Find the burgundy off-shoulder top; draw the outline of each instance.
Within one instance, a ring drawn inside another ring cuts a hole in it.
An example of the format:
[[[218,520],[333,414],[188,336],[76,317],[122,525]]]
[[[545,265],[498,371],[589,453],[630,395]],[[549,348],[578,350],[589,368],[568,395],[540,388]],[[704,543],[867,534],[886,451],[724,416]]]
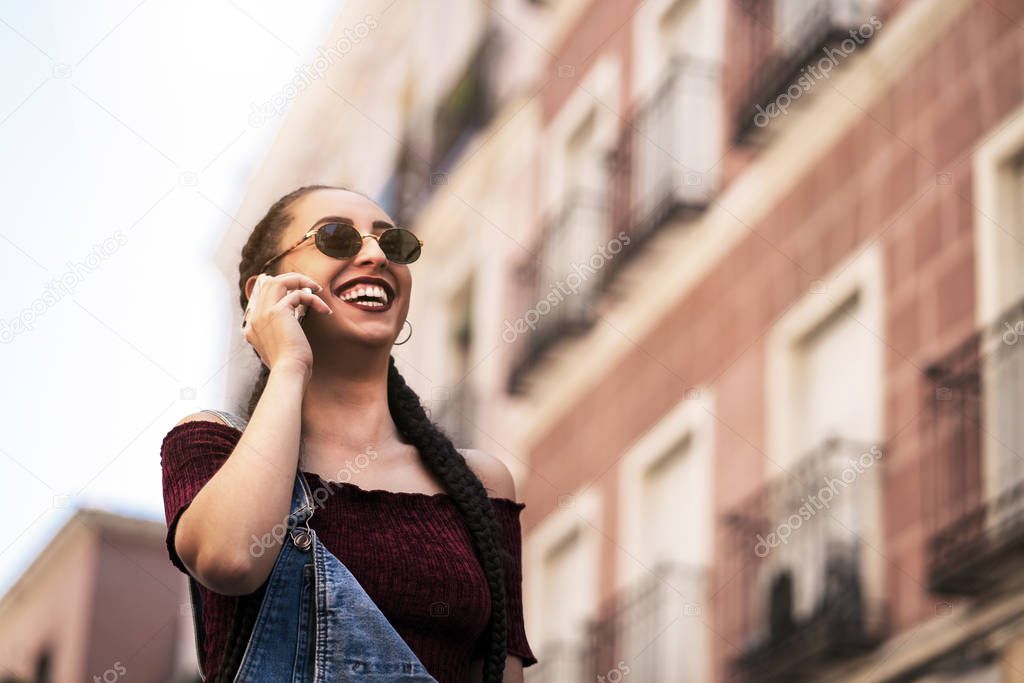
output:
[[[364,489],[352,483],[327,481],[312,473],[305,474],[319,504],[310,522],[326,548],[348,568],[427,669],[439,682],[466,682],[471,661],[485,653],[484,633],[489,619],[491,603],[485,576],[474,552],[471,538],[451,497],[446,493],[431,494]],[[173,427],[162,441],[161,460],[165,514],[168,527],[166,541],[171,562],[183,572],[189,573],[175,551],[173,539],[178,520],[192,499],[227,459],[242,434],[232,426],[210,421],[192,421]],[[234,673],[220,671],[232,624],[248,638],[263,590],[242,597],[217,594],[200,585],[205,636],[204,658],[209,682]],[[519,514],[526,505],[506,498],[491,497],[510,557],[505,567],[508,620],[507,654],[521,658],[525,667],[538,662],[526,640],[521,595],[521,533]],[[320,486],[329,490],[317,495]]]

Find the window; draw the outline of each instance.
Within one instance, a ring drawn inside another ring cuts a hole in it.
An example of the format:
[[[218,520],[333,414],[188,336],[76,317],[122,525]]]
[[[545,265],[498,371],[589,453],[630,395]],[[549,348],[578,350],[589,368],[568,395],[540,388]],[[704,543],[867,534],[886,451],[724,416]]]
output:
[[[767,347],[768,378],[765,397],[769,443],[764,483],[730,509],[724,518],[732,533],[722,563],[737,574],[736,595],[726,599],[726,619],[738,632],[734,639],[742,644],[733,662],[752,676],[769,666],[797,679],[834,660],[878,646],[887,629],[883,559],[873,549],[882,547],[880,493],[882,458],[883,350],[881,250],[876,243],[839,265],[831,276],[819,282],[780,319],[769,335]],[[792,647],[793,638],[806,646]]]
[[[466,66],[439,104],[434,116],[434,146],[431,165],[433,173],[443,173],[453,167],[456,159],[469,140],[488,123],[495,110],[493,91],[494,68],[501,42],[501,33],[492,27],[485,30],[474,52],[467,61]]]
[[[620,476],[619,503],[621,512],[618,545],[623,549],[619,556],[617,601],[609,632],[618,634],[615,658],[630,662],[630,675],[638,680],[686,680],[698,681],[707,679],[709,642],[703,619],[707,616],[706,584],[712,557],[712,467],[713,449],[711,412],[707,409],[712,397],[709,391],[692,392],[668,413],[623,456]]]
[[[977,316],[975,329],[926,370],[931,392],[928,455],[928,472],[929,576],[931,590],[943,594],[977,595],[999,585],[1018,568],[1009,549],[1019,546],[1024,515],[1024,466],[1019,455],[1024,441],[1024,423],[1019,419],[1024,398],[1020,379],[1024,371],[1024,209],[1021,196],[1024,180],[1024,107],[993,128],[996,132],[975,151],[973,173],[976,204],[973,218],[976,242]]]
[[[474,277],[470,275],[449,301],[447,310],[446,365],[449,379],[447,390],[440,407],[438,420],[456,444],[463,447],[471,447],[476,423],[476,403],[472,372],[473,360],[474,320],[473,314],[474,296]]]
[[[706,0],[662,0],[640,10],[634,31],[635,61],[634,114],[623,132],[618,151],[616,181],[625,186],[616,191],[617,201],[628,200],[628,209],[615,212],[628,218],[627,229],[638,242],[675,218],[691,218],[705,208],[717,188],[717,171],[721,157],[721,96],[719,80],[720,44],[724,14],[720,5]]]
[[[564,186],[566,190],[562,203],[544,230],[540,269],[540,291],[537,298],[569,281],[571,274],[578,273],[576,269],[589,263],[593,254],[610,235],[604,199],[607,182],[603,162],[603,146],[597,135],[596,112],[592,107],[566,142],[564,157]],[[554,326],[584,324],[589,321],[599,278],[595,272],[582,280],[543,324]]]
[[[1020,420],[1021,407],[1024,403],[1024,391],[1020,386],[1020,378],[1024,372],[1024,112],[1023,108],[997,128],[998,133],[979,150],[975,158],[975,190],[978,202],[975,220],[978,244],[976,269],[979,295],[978,325],[982,330],[980,340],[980,411],[985,499],[993,502],[1012,489],[1024,485],[1024,461],[1019,455],[1024,439],[1024,421]],[[997,525],[1023,514],[1022,506],[1002,504],[991,509],[989,525]]]
[[[769,357],[773,370],[768,388],[769,424],[774,433],[769,470],[778,484],[769,497],[770,518],[778,522],[803,511],[808,516],[767,559],[766,576],[789,571],[794,581],[794,607],[797,617],[808,617],[820,606],[825,595],[829,563],[841,557],[853,560],[865,593],[877,598],[882,593],[882,565],[876,554],[865,549],[881,547],[880,472],[883,388],[882,352],[881,257],[876,244],[835,269],[836,276],[819,281],[781,321],[771,335]]]
[[[532,313],[542,313],[528,332],[518,335],[510,352],[509,392],[520,393],[528,383],[527,377],[549,350],[569,337],[586,332],[596,320],[594,309],[607,266],[602,247],[613,239],[607,198],[610,187],[607,160],[615,140],[618,118],[605,107],[596,105],[595,100],[613,101],[618,99],[618,61],[606,56],[590,68],[580,89],[573,93],[544,134],[541,166],[548,174],[541,186],[543,209],[531,240],[533,254],[516,265],[516,291],[513,295],[511,318],[517,319]]]
[[[597,573],[599,561],[599,537],[600,514],[598,493],[587,488],[564,498],[568,502],[551,515],[529,535],[524,544],[524,594],[528,632],[538,634],[538,668],[530,675],[553,681],[582,681],[588,659],[588,624],[597,609]]]

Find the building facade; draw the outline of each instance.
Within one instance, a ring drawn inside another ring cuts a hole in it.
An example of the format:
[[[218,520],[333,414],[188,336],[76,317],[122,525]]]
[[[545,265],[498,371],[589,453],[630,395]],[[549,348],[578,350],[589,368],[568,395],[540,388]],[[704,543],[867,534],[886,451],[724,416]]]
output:
[[[197,683],[201,681],[186,578],[167,561],[165,524],[82,507],[74,513],[0,600],[0,681],[7,683],[49,683],[132,680],[156,683]]]
[[[484,3],[466,0],[435,8],[413,3],[347,2],[325,45],[373,26],[295,101],[236,218],[250,227],[276,197],[305,182],[335,182],[368,192],[425,241],[423,258],[413,266],[412,341],[394,350],[403,373],[460,446],[480,447],[508,463],[523,502],[526,629],[539,662],[525,673],[533,681],[1024,681],[1024,590],[1020,587],[1024,434],[1021,430],[1024,264],[1024,5],[1017,0],[506,0]],[[225,270],[233,284],[241,230],[224,242]],[[239,403],[247,393],[248,370],[238,368]]]

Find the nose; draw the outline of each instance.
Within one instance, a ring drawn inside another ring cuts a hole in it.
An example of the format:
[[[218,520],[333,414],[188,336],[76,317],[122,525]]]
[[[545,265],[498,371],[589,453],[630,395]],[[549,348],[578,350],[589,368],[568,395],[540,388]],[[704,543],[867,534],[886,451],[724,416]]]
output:
[[[380,247],[377,239],[372,235],[363,235],[362,246],[355,258],[355,263],[360,264],[372,264],[384,266],[388,263],[388,259]]]

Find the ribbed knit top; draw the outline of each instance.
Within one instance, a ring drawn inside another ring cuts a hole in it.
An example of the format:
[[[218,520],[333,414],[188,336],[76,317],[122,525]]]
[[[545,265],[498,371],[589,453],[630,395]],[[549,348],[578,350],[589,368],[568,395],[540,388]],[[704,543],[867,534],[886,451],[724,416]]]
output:
[[[344,564],[428,670],[441,683],[467,680],[471,660],[485,656],[485,630],[490,618],[491,599],[485,575],[476,556],[471,537],[452,498],[446,493],[431,494],[364,489],[352,483],[327,481],[312,473],[305,474],[318,504],[309,523],[327,549]],[[165,436],[161,449],[165,514],[168,526],[167,546],[171,562],[183,572],[189,573],[175,551],[173,540],[178,519],[196,494],[229,457],[242,433],[233,427],[212,421],[196,421],[174,426]],[[216,594],[200,584],[205,636],[204,658],[208,681],[230,680],[235,672],[220,670],[233,622],[246,640],[251,631],[264,587],[244,597]],[[537,662],[526,638],[521,593],[521,533],[519,514],[526,504],[492,496],[492,503],[503,533],[503,542],[510,555],[505,566],[508,625],[507,652],[529,666]]]

